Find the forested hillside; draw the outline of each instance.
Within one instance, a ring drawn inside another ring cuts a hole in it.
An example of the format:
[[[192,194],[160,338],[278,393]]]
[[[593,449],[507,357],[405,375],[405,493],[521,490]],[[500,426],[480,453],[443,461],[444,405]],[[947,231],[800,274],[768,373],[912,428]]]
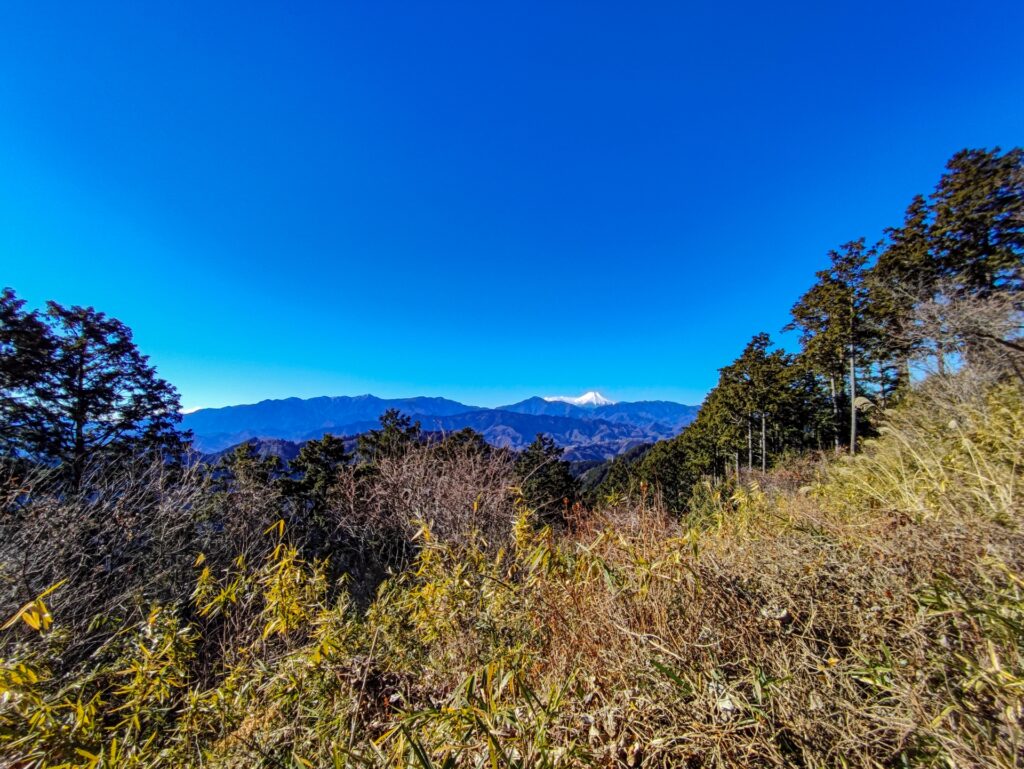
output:
[[[855,452],[860,438],[875,435],[884,413],[911,392],[912,381],[968,363],[1020,372],[1020,344],[1011,340],[1020,333],[1021,262],[1024,251],[1024,155],[1017,149],[1008,152],[973,150],[955,154],[931,195],[915,197],[909,204],[903,222],[887,229],[883,241],[871,245],[862,237],[834,249],[811,287],[794,304],[788,329],[799,332],[799,350],[794,353],[774,347],[768,333],[757,332],[734,362],[720,370],[718,385],[709,393],[697,418],[677,439],[659,443],[639,461],[618,461],[600,491],[611,496],[642,482],[657,485],[671,509],[684,511],[692,486],[702,478],[723,479],[743,468],[765,470],[807,451]]]
[[[288,462],[245,443],[211,463],[194,462],[180,427],[179,396],[136,347],[128,327],[90,307],[31,309],[9,288],[0,299],[0,764],[14,767],[793,767],[1020,766],[1024,741],[1024,268],[1024,150],[968,150],[953,156],[932,193],[916,198],[880,244],[855,239],[833,251],[791,313],[800,348],[787,352],[761,332],[724,368],[696,418],[679,436],[615,459],[577,482],[557,443],[543,433],[521,452],[493,447],[471,428],[428,440],[415,418],[391,409],[353,443],[328,435],[304,444]]]

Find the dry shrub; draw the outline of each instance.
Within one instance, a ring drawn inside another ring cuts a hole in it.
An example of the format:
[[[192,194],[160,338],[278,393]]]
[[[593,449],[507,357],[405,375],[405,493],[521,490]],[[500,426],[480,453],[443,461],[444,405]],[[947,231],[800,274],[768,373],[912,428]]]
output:
[[[938,515],[1012,522],[1020,517],[1022,461],[1024,454],[1024,385],[1008,380],[992,385],[972,369],[951,376],[933,377],[911,396],[911,402],[887,415],[886,421],[879,429],[882,438],[867,442],[861,456],[831,466],[823,495],[834,506],[847,511],[850,516],[860,516],[866,507],[907,514],[919,520]]]
[[[514,517],[511,494],[513,455],[501,452],[481,451],[472,445],[418,446],[399,458],[385,458],[380,461],[371,494],[365,501],[370,515],[395,521],[393,525],[414,534],[421,522],[427,524],[436,540],[455,544],[464,543],[476,535],[497,546],[507,537]]]
[[[969,374],[975,378],[984,377],[991,381],[1009,375],[1024,385],[1024,305],[1020,292],[1003,290],[984,295],[964,295],[954,283],[945,282],[938,285],[934,299],[916,305],[913,318],[899,339],[913,354],[918,363],[940,373],[969,364]],[[1019,271],[1012,281],[1019,285],[1024,284],[1024,272]]]
[[[56,765],[80,748],[108,765],[522,767],[751,767],[1020,766],[1024,733],[1024,552],[1017,497],[1023,454],[1020,392],[1006,383],[979,393],[949,380],[912,398],[859,458],[832,463],[815,486],[808,468],[705,489],[700,508],[675,521],[649,493],[593,513],[577,510],[566,534],[537,527],[528,510],[512,510],[505,467],[466,455],[440,460],[428,447],[381,466],[369,494],[345,496],[343,475],[333,516],[353,532],[390,531],[408,547],[408,565],[385,580],[364,612],[331,588],[322,564],[305,559],[279,527],[264,535],[266,555],[204,584],[189,606],[166,607],[157,618],[188,612],[234,624],[239,650],[225,657],[223,674],[211,681],[199,676],[195,653],[213,630],[202,622],[139,624],[118,659],[133,681],[161,681],[156,689],[83,686],[116,670],[107,664],[73,679],[26,681],[43,661],[18,646],[0,668],[9,695],[0,716],[0,752],[14,762],[39,755]],[[88,731],[60,731],[38,714],[54,712],[67,691],[102,693]],[[138,716],[138,729],[113,712],[121,708]],[[58,734],[62,750],[45,752]]]
[[[0,519],[0,601],[5,617],[54,584],[62,583],[50,600],[68,636],[68,644],[61,653],[65,665],[82,658],[124,624],[143,620],[151,602],[171,603],[187,596],[192,586],[191,561],[198,551],[195,511],[204,503],[205,482],[198,468],[170,469],[160,464],[128,462],[116,467],[93,467],[82,484],[88,491],[76,493],[52,484],[45,473],[37,473],[9,488]]]
[[[349,586],[361,604],[366,604],[385,575],[401,570],[419,549],[413,538],[425,523],[438,541],[457,544],[479,539],[495,550],[507,538],[513,516],[513,458],[505,452],[481,450],[478,445],[446,442],[416,446],[396,457],[381,457],[374,467],[344,467],[333,488],[329,507],[324,516],[331,540],[331,562],[351,577]]]

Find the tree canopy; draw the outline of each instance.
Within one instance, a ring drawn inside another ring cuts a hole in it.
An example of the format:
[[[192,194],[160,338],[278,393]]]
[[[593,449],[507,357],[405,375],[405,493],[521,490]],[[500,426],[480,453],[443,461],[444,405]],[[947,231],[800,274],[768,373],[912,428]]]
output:
[[[7,457],[26,458],[63,468],[74,486],[80,483],[88,464],[147,452],[170,461],[180,459],[189,438],[176,428],[181,419],[179,396],[174,387],[161,377],[135,344],[129,327],[90,307],[67,307],[49,301],[44,312],[29,311],[10,288],[0,294],[0,418],[4,419],[0,446]]]
[[[901,225],[887,229],[881,242],[870,246],[864,237],[852,240],[829,252],[829,263],[792,307],[792,319],[785,329],[799,331],[799,350],[795,355],[772,349],[768,334],[756,334],[734,362],[722,368],[717,386],[708,394],[696,420],[676,438],[656,444],[637,462],[608,474],[607,485],[626,486],[639,478],[655,484],[673,507],[683,510],[694,486],[703,479],[719,479],[745,468],[765,470],[788,451],[825,448],[855,450],[861,437],[873,429],[865,408],[883,409],[907,388],[915,362],[942,370],[948,362],[974,354],[1017,356],[1019,343],[1005,337],[1019,327],[1024,281],[1024,150],[995,150],[964,150],[953,156],[931,195],[912,198]]]

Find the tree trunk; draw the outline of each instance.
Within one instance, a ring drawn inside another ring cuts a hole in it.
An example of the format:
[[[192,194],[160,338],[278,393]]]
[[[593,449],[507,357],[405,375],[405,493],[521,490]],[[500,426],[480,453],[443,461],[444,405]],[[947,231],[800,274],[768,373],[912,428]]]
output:
[[[752,436],[752,429],[751,418],[748,414],[747,424],[748,422],[748,434],[747,438],[748,450],[748,472],[752,470],[753,445]]]
[[[78,364],[76,375],[76,389],[72,401],[75,405],[73,409],[74,430],[73,453],[71,465],[72,469],[72,481],[73,487],[76,491],[80,486],[83,474],[86,451],[85,440],[86,415],[83,401],[85,368],[84,353],[79,353]]]
[[[854,348],[851,343],[849,371],[850,393],[850,445],[849,449],[851,455],[855,454],[856,449],[857,429],[856,388],[856,365]]]
[[[766,419],[765,414],[762,410],[761,417],[761,457],[762,473],[766,472]]]
[[[838,428],[839,418],[838,397],[835,373],[830,373],[829,377],[831,396],[831,403],[833,416],[832,425],[834,452],[838,455],[840,446],[839,447]]]

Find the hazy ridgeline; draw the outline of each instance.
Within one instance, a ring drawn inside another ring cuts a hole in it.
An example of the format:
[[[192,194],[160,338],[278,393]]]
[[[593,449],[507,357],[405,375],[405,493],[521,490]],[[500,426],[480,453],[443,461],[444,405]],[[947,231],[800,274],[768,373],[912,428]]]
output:
[[[913,201],[904,224],[873,249],[856,240],[839,250],[792,313],[804,339],[798,355],[772,350],[766,335],[756,335],[679,437],[609,463],[580,486],[554,444],[542,436],[520,455],[491,447],[470,430],[425,442],[417,424],[392,411],[352,448],[330,436],[308,443],[287,467],[242,445],[214,467],[189,460],[173,387],[158,379],[123,326],[88,307],[30,313],[10,290],[2,296],[0,602],[6,622],[0,641],[0,757],[9,766],[519,766],[1020,766],[1024,736],[1024,567],[1021,490],[1024,472],[1024,345],[1021,332],[1024,169],[1018,151],[958,153],[932,196]]]

